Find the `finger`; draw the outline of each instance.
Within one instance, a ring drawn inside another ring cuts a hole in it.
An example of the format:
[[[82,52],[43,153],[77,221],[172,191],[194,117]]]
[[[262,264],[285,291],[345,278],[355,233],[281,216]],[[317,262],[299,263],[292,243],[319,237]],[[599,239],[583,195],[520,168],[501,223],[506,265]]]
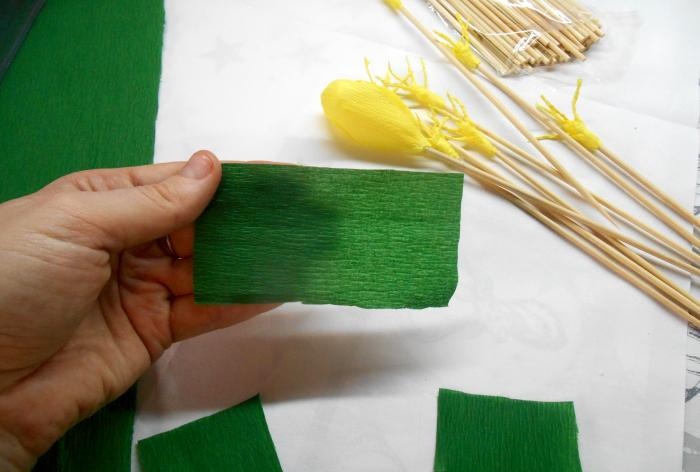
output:
[[[171,334],[174,342],[175,342],[236,324],[273,309],[281,304],[267,304],[212,305],[195,305],[193,295],[188,295],[175,298],[171,304],[170,323]]]
[[[170,241],[173,250],[179,257],[186,258],[193,256],[193,251],[195,232],[195,227],[193,223],[177,230],[170,234]],[[277,162],[260,160],[253,161],[245,161],[247,163],[266,164],[278,165],[282,163]],[[240,163],[244,161],[222,161],[222,163]]]
[[[176,174],[187,164],[183,161],[172,162],[122,168],[102,169],[97,169],[74,172],[64,176],[50,183],[40,190],[41,193],[54,193],[68,190],[91,191],[104,191],[152,184],[163,180]],[[227,160],[221,162],[228,163],[284,164],[278,162],[262,160],[245,161],[235,160]],[[194,154],[208,151],[201,150]]]
[[[208,152],[197,152],[179,172],[161,181],[151,184],[134,187],[91,193],[88,198],[80,198],[82,206],[79,218],[92,225],[98,233],[96,244],[105,249],[119,251],[159,238],[193,222],[204,209],[214,194],[221,178],[221,165],[214,155]]]
[[[124,263],[122,267],[128,277],[135,280],[142,281],[154,282],[166,288],[171,296],[175,297],[193,294],[193,262],[192,258],[172,260],[172,258],[165,256],[145,258],[139,253],[135,254],[130,251],[124,253],[123,258]]]
[[[152,184],[166,179],[176,174],[185,166],[186,162],[172,162],[159,164],[109,169],[98,169],[75,172],[67,175],[56,180],[42,189],[42,193],[72,190],[87,191],[104,191]]]
[[[154,261],[148,268],[148,277],[165,286],[174,297],[189,295],[193,293],[193,262],[192,258],[174,260],[167,258],[161,258]]]
[[[177,230],[170,234],[170,240],[173,251],[180,257],[185,258],[191,257],[193,254],[193,249],[195,230],[194,224],[190,224]]]

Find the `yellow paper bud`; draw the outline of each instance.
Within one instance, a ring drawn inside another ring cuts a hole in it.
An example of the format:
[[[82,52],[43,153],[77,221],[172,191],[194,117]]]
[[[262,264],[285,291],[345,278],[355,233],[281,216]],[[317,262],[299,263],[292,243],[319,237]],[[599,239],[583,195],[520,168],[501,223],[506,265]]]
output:
[[[418,154],[431,145],[422,133],[415,116],[396,93],[372,82],[355,80],[335,80],[326,87],[321,96],[321,100],[324,112],[339,137],[352,145],[375,151],[398,154]]]
[[[391,8],[395,10],[399,10],[402,6],[402,1],[400,0],[385,0],[385,3]]]

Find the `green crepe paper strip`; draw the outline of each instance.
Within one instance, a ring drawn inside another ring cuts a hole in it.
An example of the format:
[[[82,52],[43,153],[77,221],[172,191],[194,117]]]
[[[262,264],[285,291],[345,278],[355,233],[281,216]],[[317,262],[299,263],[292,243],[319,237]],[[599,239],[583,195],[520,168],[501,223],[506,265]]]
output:
[[[164,433],[139,441],[137,448],[139,460],[143,472],[181,472],[204,471],[251,472],[281,472],[281,468],[266,421],[259,396],[256,396],[238,405]]]
[[[57,178],[73,171],[99,167],[117,167],[152,163],[164,19],[163,1],[115,0],[47,0],[12,64],[0,83],[0,202],[30,193]],[[135,406],[135,387],[122,397],[72,429],[38,462],[35,471],[129,471]]]
[[[148,164],[152,162],[153,155],[164,19],[163,0],[47,0],[12,64],[0,84],[0,202],[30,193],[59,177],[73,171],[101,167],[105,168]]]
[[[71,472],[94,471],[127,472],[131,470],[131,456],[133,431],[136,408],[137,388],[134,386],[123,395],[71,429],[49,452],[40,458],[33,470],[35,472]]]
[[[420,308],[447,305],[457,285],[457,260],[463,175],[454,173],[405,172],[390,170],[358,170],[258,164],[226,164],[217,194],[196,225],[194,260],[194,292],[197,303],[214,304],[300,301],[311,304],[353,305],[368,308]]]
[[[577,441],[578,432],[573,403],[569,402],[540,402],[467,394],[451,390],[441,389],[439,393],[437,435],[434,471],[439,472],[467,471],[476,472],[581,472]]]

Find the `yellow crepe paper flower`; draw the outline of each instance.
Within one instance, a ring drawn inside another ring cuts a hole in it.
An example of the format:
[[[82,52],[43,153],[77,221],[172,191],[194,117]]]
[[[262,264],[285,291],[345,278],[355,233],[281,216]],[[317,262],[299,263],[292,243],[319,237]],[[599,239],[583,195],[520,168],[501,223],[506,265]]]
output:
[[[431,144],[423,134],[417,118],[396,93],[372,82],[355,80],[335,80],[326,87],[321,96],[321,100],[324,112],[339,137],[349,144],[374,151],[401,154],[419,154]]]

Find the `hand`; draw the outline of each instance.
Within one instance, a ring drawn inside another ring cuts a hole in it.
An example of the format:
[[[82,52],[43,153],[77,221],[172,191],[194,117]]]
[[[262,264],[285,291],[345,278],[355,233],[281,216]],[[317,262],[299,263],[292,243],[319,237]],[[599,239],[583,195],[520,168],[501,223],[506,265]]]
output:
[[[21,470],[30,469],[36,458],[73,425],[125,391],[173,342],[243,321],[276,305],[202,306],[194,305],[192,274],[193,221],[202,212],[213,195],[221,178],[221,164],[210,152],[197,152],[188,162],[81,172],[63,177],[34,194],[0,204],[0,470]],[[159,238],[169,234],[177,259],[159,244]]]

